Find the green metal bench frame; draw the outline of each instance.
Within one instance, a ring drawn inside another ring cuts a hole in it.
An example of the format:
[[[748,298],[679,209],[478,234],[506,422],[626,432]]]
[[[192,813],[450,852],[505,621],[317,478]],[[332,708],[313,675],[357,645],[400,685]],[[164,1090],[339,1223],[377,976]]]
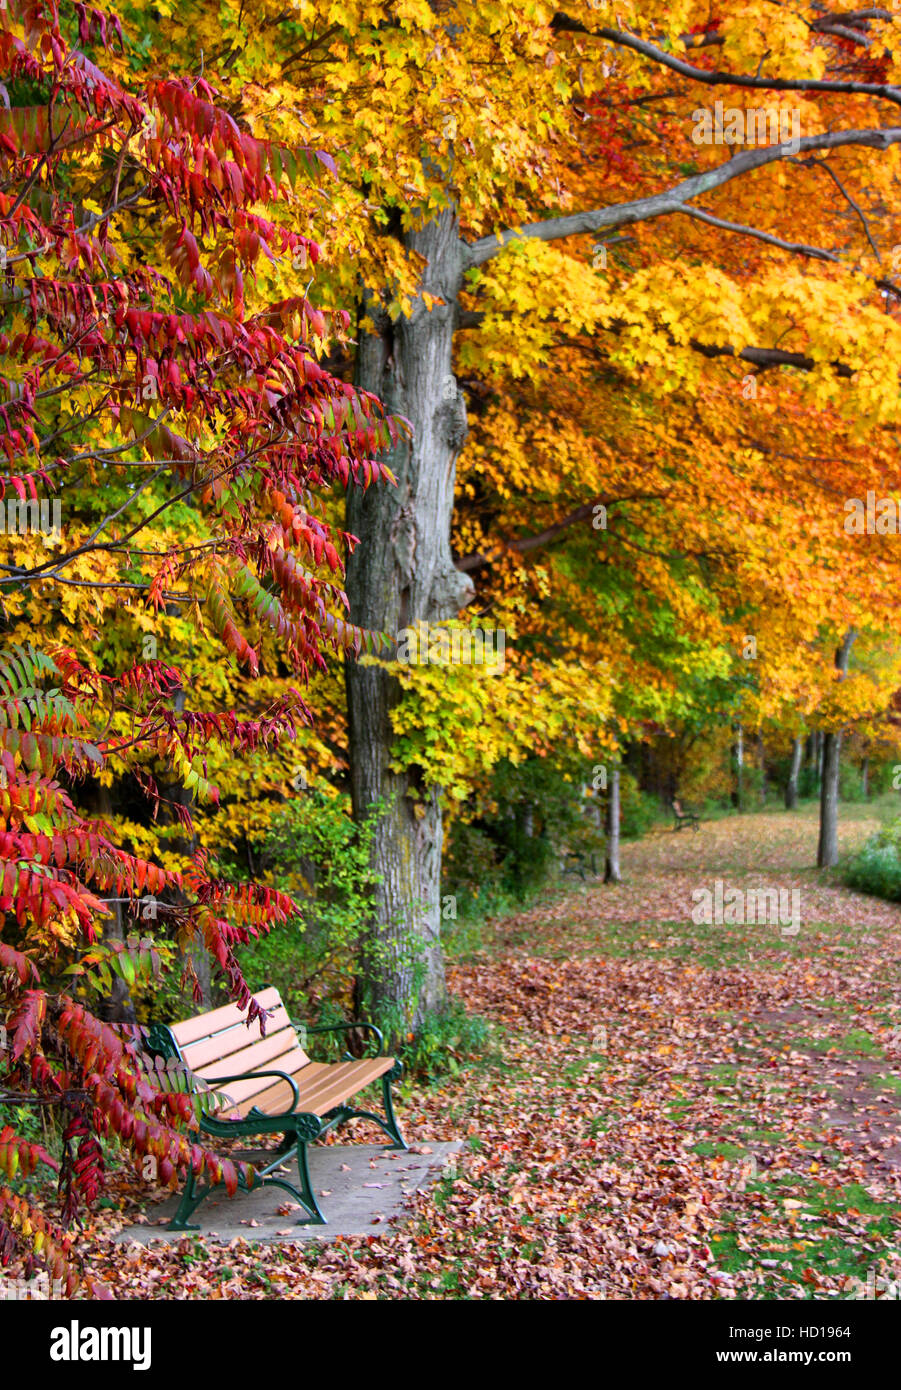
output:
[[[201,1112],[199,1119],[201,1132],[215,1137],[231,1139],[282,1133],[282,1141],[273,1154],[273,1160],[258,1169],[254,1164],[255,1177],[251,1184],[239,1173],[239,1189],[246,1192],[264,1186],[278,1186],[291,1194],[309,1214],[294,1224],[328,1224],[312,1189],[307,1156],[307,1145],[353,1118],[369,1119],[381,1127],[393,1141],[389,1148],[403,1150],[408,1147],[400,1131],[394,1112],[390,1082],[401,1078],[404,1064],[396,1060],[394,1066],[380,1077],[385,1116],[342,1103],[322,1116],[298,1109],[299,1093],[295,1079],[283,1071],[263,1069],[214,1078],[216,1087],[257,1076],[275,1076],[291,1085],[294,1100],[292,1109],[270,1116],[254,1106],[244,1118],[222,1119]],[[167,1229],[178,1231],[200,1230],[199,1226],[189,1224],[191,1216],[214,1188],[223,1184],[201,1183],[192,1170],[188,1175],[178,1209]],[[184,1062],[179,1046],[167,1025],[155,1022],[147,1029],[144,1046],[151,1055]],[[378,1049],[374,1056],[385,1056],[383,1036],[375,1024],[363,1022],[307,1027],[288,1020],[294,1029],[301,1027],[305,1036],[334,1032],[366,1031],[376,1039]],[[299,1190],[284,1177],[273,1176],[295,1148],[301,1186]],[[344,1052],[341,1061],[358,1061],[350,1052]],[[254,1155],[238,1154],[241,1161],[250,1161]]]

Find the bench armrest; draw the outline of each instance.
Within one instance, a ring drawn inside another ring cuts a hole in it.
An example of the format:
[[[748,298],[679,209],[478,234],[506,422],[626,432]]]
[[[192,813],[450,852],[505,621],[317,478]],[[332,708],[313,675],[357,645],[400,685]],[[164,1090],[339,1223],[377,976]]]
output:
[[[374,1056],[386,1055],[384,1051],[384,1040],[381,1031],[372,1022],[353,1022],[331,1025],[319,1025],[311,1027],[301,1024],[297,1024],[292,1022],[292,1026],[303,1028],[307,1036],[321,1033],[338,1032],[347,1032],[358,1029],[371,1033],[375,1037],[377,1044],[377,1050]]]
[[[272,1117],[276,1118],[293,1114],[299,1108],[299,1093],[297,1085],[293,1078],[284,1072],[277,1070],[263,1070],[247,1072],[228,1076],[210,1078],[205,1084],[218,1087],[220,1084],[259,1077],[277,1077],[286,1082],[291,1087],[293,1098],[290,1108]]]

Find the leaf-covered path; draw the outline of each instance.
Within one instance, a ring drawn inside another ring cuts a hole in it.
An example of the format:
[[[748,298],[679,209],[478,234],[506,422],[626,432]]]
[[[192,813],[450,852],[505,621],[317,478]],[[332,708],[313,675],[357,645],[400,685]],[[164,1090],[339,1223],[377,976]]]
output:
[[[623,849],[624,885],[580,884],[497,926],[494,936],[451,968],[452,987],[470,1008],[495,1022],[495,1054],[442,1089],[417,1088],[401,1108],[413,1143],[467,1135],[468,1149],[437,1189],[417,1197],[410,1224],[377,1237],[316,1248],[207,1247],[191,1236],[172,1249],[114,1248],[99,1232],[93,1252],[118,1297],[227,1297],[848,1298],[868,1279],[877,1292],[901,1276],[901,976],[901,909],[821,882],[815,871],[816,821],[811,814],[772,813],[718,821],[691,835],[659,832]],[[691,893],[717,879],[738,888],[773,886],[801,889],[802,927],[796,937],[782,938],[778,926],[693,926]],[[843,850],[873,828],[862,817],[843,827]]]

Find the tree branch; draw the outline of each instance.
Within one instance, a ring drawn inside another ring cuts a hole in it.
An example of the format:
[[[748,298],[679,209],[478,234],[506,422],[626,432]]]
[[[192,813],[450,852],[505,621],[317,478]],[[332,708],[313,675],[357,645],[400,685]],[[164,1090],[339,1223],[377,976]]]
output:
[[[824,160],[813,158],[802,162],[805,167],[821,168],[829,175],[862,224],[866,237],[873,252],[880,264],[882,259],[870,230],[868,219],[859,205],[845,188],[838,176],[828,163]]]
[[[813,370],[818,364],[816,360],[802,353],[772,348],[747,347],[737,351],[731,346],[703,344],[691,339],[690,344],[692,349],[709,358],[732,357],[746,361],[763,369],[767,369],[779,366],[791,367],[804,371]],[[829,364],[840,378],[849,379],[854,375],[851,367],[839,361],[834,361]]]
[[[768,164],[811,150],[840,148],[851,145],[862,145],[884,150],[901,142],[901,127],[892,127],[878,130],[829,132],[784,144],[745,150],[715,168],[690,177],[666,191],[629,202],[544,220],[484,237],[471,244],[463,243],[464,262],[467,268],[478,266],[490,260],[511,241],[518,238],[535,238],[549,241],[652,220],[658,217],[687,211],[685,205],[688,201]]]
[[[870,95],[901,104],[901,88],[888,84],[822,79],[791,79],[747,75],[701,69],[630,33],[606,27],[592,29],[562,13],[558,12],[551,21],[551,27],[559,32],[581,33],[636,52],[656,63],[704,85],[741,87],[758,90],[783,91],[813,91],[837,94],[853,94]]]
[[[676,210],[677,212],[721,229],[750,237],[796,254],[802,254],[813,259],[830,261],[841,264],[841,257],[836,253],[802,243],[789,242],[775,235],[745,224],[736,223],[717,217],[703,209],[685,206]]]
[[[612,498],[599,496],[579,506],[573,511],[535,535],[519,538],[503,540],[494,554],[474,553],[454,561],[457,571],[467,572],[489,564],[506,549],[524,554],[547,544],[557,538],[562,532],[592,516],[598,506],[609,508],[629,501],[661,499],[665,494],[640,492]]]

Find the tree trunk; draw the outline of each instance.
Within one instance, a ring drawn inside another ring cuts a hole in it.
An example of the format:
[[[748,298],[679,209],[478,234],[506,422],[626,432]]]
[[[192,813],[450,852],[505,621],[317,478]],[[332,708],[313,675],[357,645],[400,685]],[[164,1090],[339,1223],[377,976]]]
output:
[[[820,800],[820,824],[817,867],[830,867],[838,863],[838,807],[840,764],[842,734],[841,729],[822,733],[822,776]],[[835,665],[842,678],[847,674],[850,652],[856,633],[851,629],[846,633],[841,646],[836,652]]]
[[[213,981],[211,957],[199,933],[190,946],[185,950],[183,958],[193,971],[201,997],[199,1004],[205,1011],[213,1006]],[[190,812],[194,800],[193,793],[180,782],[168,786],[168,796],[174,802],[178,802]],[[171,844],[176,853],[193,854],[197,844],[196,832],[188,836],[173,837]],[[180,690],[175,694],[174,707],[180,716],[186,709],[186,691]],[[175,903],[185,903],[187,899],[180,889],[172,889],[171,894]]]
[[[110,995],[100,1000],[96,1015],[105,1022],[134,1024],[136,1020],[133,1003],[127,981],[119,975],[112,975]],[[126,934],[123,921],[122,903],[117,898],[113,903],[113,915],[104,922],[103,935],[106,940],[126,941]],[[101,816],[107,823],[111,822],[113,811],[110,789],[101,784],[98,788],[98,807]],[[136,934],[141,935],[140,930],[136,928]]]
[[[413,440],[400,439],[387,461],[397,477],[397,488],[380,482],[366,490],[348,489],[347,528],[362,541],[348,564],[346,589],[354,623],[394,634],[420,620],[431,622],[454,617],[473,596],[473,582],[455,569],[449,543],[456,461],[467,432],[465,403],[451,372],[455,305],[462,280],[462,257],[455,214],[446,211],[419,230],[404,234],[404,244],[427,260],[420,289],[443,301],[428,310],[421,298],[415,299],[410,317],[391,321],[374,296],[368,293],[360,309],[374,320],[376,333],[359,332],[356,385],[377,394],[390,413],[402,415],[413,424]],[[346,663],[352,801],[358,822],[379,802],[373,846],[373,865],[381,880],[375,888],[376,915],[362,967],[369,1004],[394,1027],[415,1027],[445,1000],[444,970],[439,933],[442,818],[437,790],[424,786],[416,771],[398,774],[389,769],[392,741],[390,712],[402,694],[397,680],[381,668]]]
[[[758,735],[758,754],[761,777],[760,798],[761,805],[765,807],[767,794],[765,747],[762,733]]]
[[[798,783],[804,746],[803,739],[799,736],[794,739],[792,751],[792,758],[789,777],[785,792],[785,807],[790,810],[796,808],[798,797]]]
[[[734,753],[736,768],[736,789],[733,795],[733,802],[740,813],[743,809],[743,764],[744,760],[743,741],[743,729],[740,723],[737,727],[736,740],[734,747]]]
[[[869,794],[868,780],[869,772],[869,756],[864,756],[861,769],[861,781],[862,795],[864,800],[868,800]]]
[[[604,882],[621,883],[619,858],[620,838],[620,772],[618,766],[610,769],[607,803],[606,848]]]

